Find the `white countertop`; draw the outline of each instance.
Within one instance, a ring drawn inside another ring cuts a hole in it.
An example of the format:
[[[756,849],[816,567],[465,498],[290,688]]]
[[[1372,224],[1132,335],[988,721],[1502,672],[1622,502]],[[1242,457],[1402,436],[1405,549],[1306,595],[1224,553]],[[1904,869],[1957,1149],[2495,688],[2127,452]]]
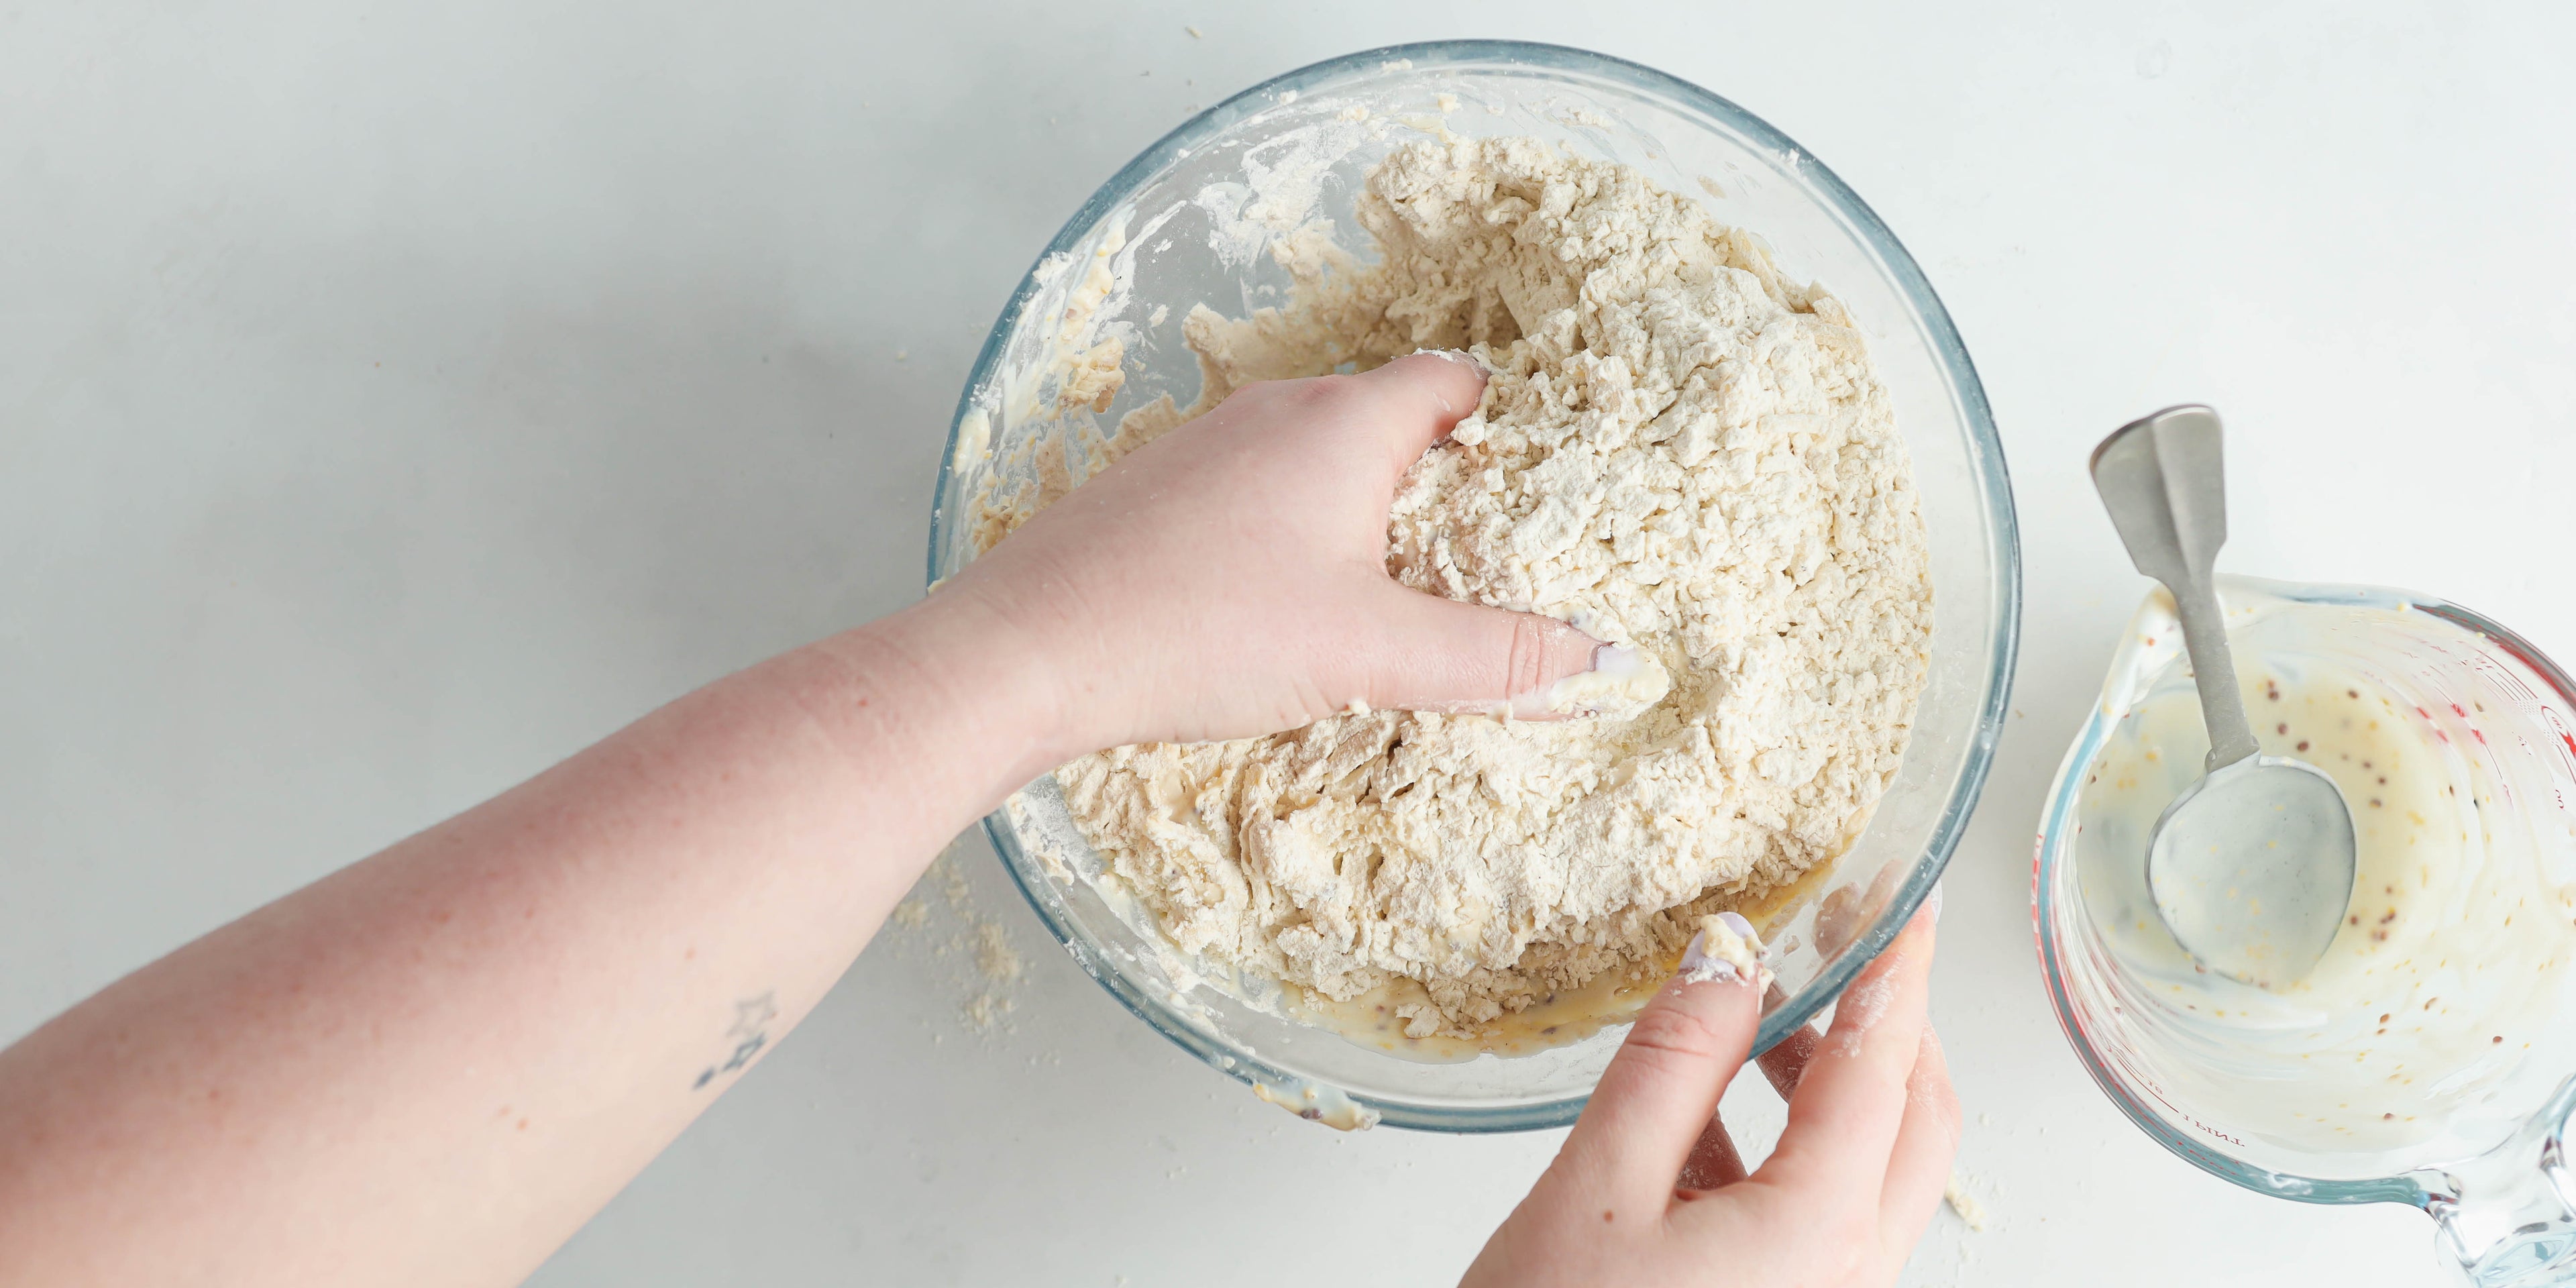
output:
[[[2413,586],[2479,607],[2576,661],[2576,518],[2576,79],[2576,13],[2563,6],[2344,6],[2238,15],[2239,6],[1567,4],[1217,6],[453,3],[392,8],[284,0],[155,17],[150,3],[23,7],[0,20],[0,1041],[191,936],[489,794],[702,680],[909,601],[918,591],[928,490],[962,374],[1018,274],[1093,185],[1196,106],[1290,67],[1362,46],[1464,34],[1591,45],[1695,80],[1767,117],[1842,174],[1911,247],[1951,307],[1993,397],[2022,507],[2027,608],[2015,709],[1981,810],[1950,871],[1935,1012],[1970,1116],[1962,1172],[1995,1217],[1982,1235],[1940,1216],[1908,1283],[2438,1283],[2427,1221],[2408,1209],[2298,1207],[2233,1189],[2163,1152],[2102,1100],[2064,1045],[2038,985],[2026,899],[2039,800],[2143,582],[2131,574],[2081,470],[2100,434],[2166,402],[2209,400],[2231,424],[2232,571]],[[1029,964],[1001,1029],[979,1035],[959,1010],[983,986],[941,898],[926,930],[890,930],[806,1025],[544,1269],[539,1285],[1449,1283],[1558,1140],[1332,1133],[1265,1106],[1136,1023],[1047,942],[978,840],[960,850],[976,917],[999,920]],[[1757,1147],[1779,1114],[1752,1078],[1728,1107]]]

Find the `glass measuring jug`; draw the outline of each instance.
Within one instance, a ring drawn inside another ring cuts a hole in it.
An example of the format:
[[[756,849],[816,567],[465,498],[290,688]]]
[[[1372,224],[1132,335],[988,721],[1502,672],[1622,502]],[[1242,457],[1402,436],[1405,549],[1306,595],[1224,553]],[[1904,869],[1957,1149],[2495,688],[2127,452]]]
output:
[[[2105,1092],[2149,1135],[2203,1169],[2260,1192],[2311,1202],[2405,1202],[2436,1217],[2442,1251],[2477,1285],[2576,1282],[2576,1182],[2562,1148],[2576,1103],[2576,682],[2524,640],[2479,614],[2429,597],[2366,587],[2297,586],[2226,577],[2220,587],[2238,670],[2259,734],[2284,740],[2335,772],[2374,837],[2348,923],[2315,986],[2272,992],[2194,971],[2144,902],[2143,849],[2157,796],[2196,774],[2200,748],[2179,732],[2198,718],[2171,600],[2158,591],[2138,612],[2050,793],[2034,862],[2034,924],[2047,985],[2068,1038]]]

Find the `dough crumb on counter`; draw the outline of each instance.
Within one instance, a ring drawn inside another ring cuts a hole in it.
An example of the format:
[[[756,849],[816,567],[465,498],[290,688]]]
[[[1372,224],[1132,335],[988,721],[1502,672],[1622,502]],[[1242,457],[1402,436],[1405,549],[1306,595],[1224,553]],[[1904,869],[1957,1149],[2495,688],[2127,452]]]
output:
[[[1970,1231],[1981,1233],[1988,1228],[1988,1215],[1983,1203],[1965,1188],[1959,1176],[1955,1172],[1947,1183],[1943,1197],[1945,1203]]]

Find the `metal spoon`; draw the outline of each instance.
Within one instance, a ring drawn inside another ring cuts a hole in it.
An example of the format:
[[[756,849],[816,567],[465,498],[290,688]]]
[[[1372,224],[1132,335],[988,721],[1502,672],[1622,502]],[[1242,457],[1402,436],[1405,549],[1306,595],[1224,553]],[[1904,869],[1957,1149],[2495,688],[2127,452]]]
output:
[[[2211,745],[2204,777],[2183,791],[2160,816],[2148,847],[2147,884],[2168,931],[2201,966],[2258,986],[2277,989],[2307,976],[2345,921],[2355,877],[2355,830],[2350,808],[2330,776],[2299,759],[2262,755],[2245,715],[2213,581],[2213,560],[2226,535],[2221,421],[2207,406],[2170,407],[2115,431],[2096,448],[2090,462],[2095,485],[2138,570],[2166,585],[2176,602]]]

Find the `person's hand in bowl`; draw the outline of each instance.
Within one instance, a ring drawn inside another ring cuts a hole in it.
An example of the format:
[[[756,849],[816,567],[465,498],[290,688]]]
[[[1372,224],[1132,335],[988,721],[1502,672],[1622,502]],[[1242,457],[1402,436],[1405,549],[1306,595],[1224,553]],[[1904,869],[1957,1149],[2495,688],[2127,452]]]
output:
[[[1934,946],[1933,916],[1919,916],[1845,991],[1826,1036],[1805,1052],[1803,1072],[1765,1062],[1776,1083],[1794,1081],[1786,1126],[1772,1155],[1748,1176],[1714,1115],[1718,1101],[1749,1053],[1760,1011],[1757,985],[1734,975],[1693,983],[1686,969],[1644,1009],[1549,1170],[1489,1241],[1466,1275],[1461,1288],[1551,1288],[1606,1284],[1800,1285],[1804,1288],[1876,1288],[1893,1282],[1944,1193],[1960,1131],[1959,1111],[1936,1037],[1926,1019],[1926,983]]]
[[[1483,376],[1462,361],[1417,355],[1364,375],[1253,386],[1091,479],[922,603],[697,689],[506,793],[177,949],[0,1052],[0,1283],[513,1283],[526,1275],[817,1003],[945,842],[1020,786],[1071,757],[1120,742],[1246,736],[1298,726],[1347,706],[1488,708],[1590,666],[1595,641],[1556,622],[1404,590],[1384,569],[1388,509],[1401,472],[1479,401]]]
[[[1045,657],[1058,682],[1062,758],[1113,744],[1241,738],[1305,725],[1360,702],[1375,708],[1483,710],[1522,696],[1522,715],[1545,714],[1525,699],[1590,664],[1598,642],[1553,619],[1461,603],[1404,588],[1386,574],[1388,510],[1403,472],[1479,403],[1485,378],[1469,360],[1418,353],[1362,374],[1247,385],[1210,412],[1137,450],[1043,510],[952,579],[930,603],[993,623]]]

